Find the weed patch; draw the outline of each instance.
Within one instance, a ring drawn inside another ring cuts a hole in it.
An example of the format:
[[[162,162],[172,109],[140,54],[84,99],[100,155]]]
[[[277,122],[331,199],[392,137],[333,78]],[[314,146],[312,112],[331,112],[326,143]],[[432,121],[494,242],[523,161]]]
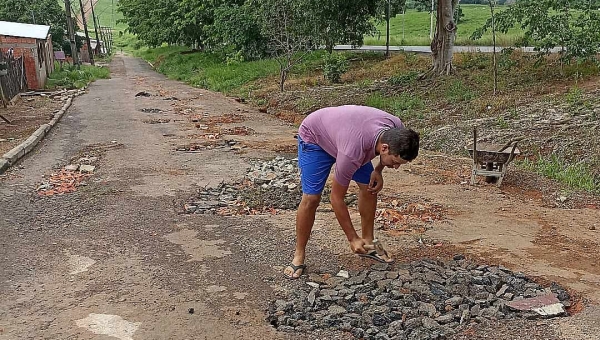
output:
[[[461,80],[453,80],[446,89],[445,94],[446,99],[451,103],[455,103],[468,101],[473,100],[476,96],[475,92],[470,88],[464,84]]]
[[[365,105],[378,108],[384,110],[404,119],[416,118],[420,119],[424,117],[414,112],[425,107],[423,100],[417,96],[409,93],[402,93],[391,97],[387,97],[379,93],[377,93],[368,97],[365,101]]]
[[[583,162],[571,164],[555,155],[551,155],[547,160],[540,155],[537,160],[533,160],[525,159],[521,164],[524,168],[560,182],[572,189],[582,190],[594,193],[600,193],[600,178],[595,176],[591,166]]]
[[[66,65],[60,70],[56,64],[56,71],[49,76],[47,81],[46,88],[52,89],[59,88],[65,88],[69,89],[82,88],[86,86],[90,83],[98,79],[106,79],[110,78],[110,72],[108,68],[102,67],[82,65],[79,69],[72,65]]]

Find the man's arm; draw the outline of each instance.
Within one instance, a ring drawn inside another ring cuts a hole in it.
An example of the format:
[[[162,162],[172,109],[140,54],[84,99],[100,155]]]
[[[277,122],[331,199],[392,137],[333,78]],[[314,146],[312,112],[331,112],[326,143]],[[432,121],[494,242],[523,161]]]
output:
[[[373,194],[376,194],[382,190],[383,186],[383,179],[382,172],[385,167],[380,161],[378,165],[375,167],[373,172],[370,177],[370,180],[369,185],[367,190]]]

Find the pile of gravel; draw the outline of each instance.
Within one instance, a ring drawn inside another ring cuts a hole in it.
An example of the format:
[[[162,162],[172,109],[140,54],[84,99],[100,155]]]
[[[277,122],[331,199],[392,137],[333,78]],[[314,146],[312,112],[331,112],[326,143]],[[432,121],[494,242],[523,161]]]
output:
[[[297,159],[288,159],[281,156],[268,161],[259,161],[253,162],[244,179],[233,184],[221,183],[217,187],[200,189],[195,196],[189,199],[185,204],[184,209],[187,213],[233,215],[268,212],[272,209],[286,210],[297,209],[302,195],[297,163]]]
[[[310,275],[307,284],[292,292],[286,300],[276,300],[269,305],[267,320],[280,331],[293,332],[306,332],[318,329],[350,332],[355,338],[374,339],[405,339],[418,340],[447,338],[471,322],[484,323],[491,320],[540,317],[537,313],[516,311],[505,305],[509,301],[555,293],[564,306],[569,306],[569,295],[564,289],[555,284],[545,289],[520,273],[514,273],[504,267],[471,264],[460,254],[447,263],[431,260],[423,260],[401,265],[375,264],[370,269],[350,274],[343,271],[325,280],[317,274]]]

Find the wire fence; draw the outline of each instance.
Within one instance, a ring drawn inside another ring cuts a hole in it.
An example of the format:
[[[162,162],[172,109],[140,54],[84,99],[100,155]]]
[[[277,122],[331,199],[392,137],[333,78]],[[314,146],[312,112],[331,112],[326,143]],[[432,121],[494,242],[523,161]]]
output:
[[[11,52],[4,52],[0,51],[0,99],[5,105],[9,102],[19,93],[27,89],[27,85],[25,69],[24,56],[15,59]]]

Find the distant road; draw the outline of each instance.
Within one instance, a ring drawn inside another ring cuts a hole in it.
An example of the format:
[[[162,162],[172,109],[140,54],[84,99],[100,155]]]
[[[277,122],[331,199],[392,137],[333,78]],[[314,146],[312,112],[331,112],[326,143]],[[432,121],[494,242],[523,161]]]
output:
[[[491,53],[493,52],[493,46],[454,46],[454,53],[474,52]],[[350,45],[336,45],[333,50],[342,50],[365,51],[385,51],[387,46],[379,46],[367,45],[354,48]],[[390,46],[390,51],[400,51],[420,53],[431,53],[431,50],[429,46]],[[536,52],[533,47],[525,47],[521,48],[514,48],[530,54]],[[561,48],[555,48],[550,51],[556,53],[560,52]],[[501,51],[505,47],[496,47],[496,51]]]

